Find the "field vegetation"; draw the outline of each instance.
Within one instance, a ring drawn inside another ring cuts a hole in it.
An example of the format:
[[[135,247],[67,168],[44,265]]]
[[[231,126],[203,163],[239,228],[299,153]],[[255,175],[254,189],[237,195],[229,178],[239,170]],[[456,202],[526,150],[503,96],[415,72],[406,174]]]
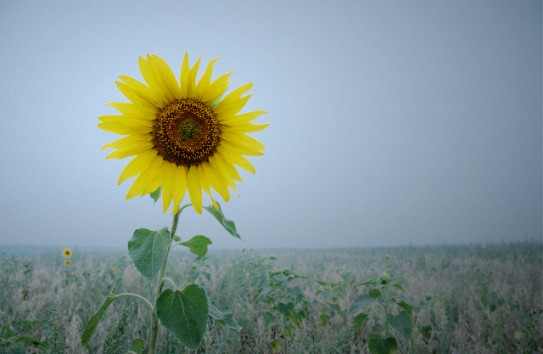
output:
[[[166,272],[173,282],[180,284],[196,282],[204,288],[213,307],[213,319],[209,321],[204,339],[198,349],[189,351],[171,334],[163,328],[159,334],[157,353],[357,353],[390,351],[396,348],[399,353],[543,353],[543,248],[541,243],[531,243],[321,250],[220,251],[210,248],[206,258],[195,260],[196,255],[175,249]],[[133,339],[147,337],[150,314],[145,304],[123,299],[117,301],[108,308],[87,346],[82,346],[81,337],[85,324],[96,311],[106,295],[112,293],[135,292],[151,298],[152,286],[135,268],[126,252],[94,252],[74,249],[70,265],[65,265],[61,249],[54,252],[29,253],[0,251],[0,353],[127,353]]]

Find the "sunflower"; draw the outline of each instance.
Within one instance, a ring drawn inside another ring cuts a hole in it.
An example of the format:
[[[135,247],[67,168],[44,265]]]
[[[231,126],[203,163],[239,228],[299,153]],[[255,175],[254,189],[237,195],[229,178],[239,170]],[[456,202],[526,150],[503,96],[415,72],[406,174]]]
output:
[[[72,250],[69,248],[65,248],[62,253],[64,257],[68,258],[71,257],[72,253]]]
[[[202,191],[208,195],[216,207],[214,191],[226,202],[230,197],[230,189],[237,190],[236,182],[242,182],[237,167],[255,174],[255,168],[244,156],[263,155],[264,146],[260,142],[245,134],[265,129],[269,124],[256,124],[251,121],[267,112],[260,110],[240,113],[251,95],[245,93],[252,88],[252,83],[245,84],[227,93],[230,73],[226,73],[212,80],[213,67],[218,58],[211,60],[200,77],[196,79],[200,65],[201,57],[190,67],[188,54],[185,53],[178,82],[168,63],[155,54],[138,58],[139,68],[145,83],[128,76],[120,75],[117,86],[130,102],[116,102],[108,104],[119,111],[120,115],[105,115],[100,117],[100,129],[125,136],[102,147],[116,149],[105,158],[122,158],[133,157],[120,174],[118,184],[130,178],[136,177],[126,195],[127,199],[152,193],[161,187],[163,210],[167,211],[173,202],[172,214],[176,214],[187,191],[193,207],[198,213],[202,213]]]
[[[64,261],[64,265],[67,266],[71,266],[72,264],[71,260],[67,259],[65,260]]]

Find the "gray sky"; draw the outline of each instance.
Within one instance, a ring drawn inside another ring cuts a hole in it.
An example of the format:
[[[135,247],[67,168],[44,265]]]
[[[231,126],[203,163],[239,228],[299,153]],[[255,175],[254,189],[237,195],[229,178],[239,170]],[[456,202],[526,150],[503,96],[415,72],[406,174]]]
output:
[[[116,186],[118,175],[129,160],[105,160],[106,152],[99,153],[100,146],[119,137],[97,129],[98,116],[115,112],[105,103],[125,100],[113,83],[121,73],[141,79],[136,57],[150,53],[161,55],[178,73],[184,51],[189,51],[193,61],[201,53],[205,61],[220,55],[216,75],[234,69],[232,88],[253,80],[255,93],[245,110],[264,109],[270,112],[258,121],[272,123],[267,130],[253,135],[267,146],[266,156],[252,159],[257,175],[241,172],[245,182],[239,185],[239,196],[222,205],[226,215],[235,221],[244,241],[239,241],[220,229],[212,217],[188,211],[181,217],[179,234],[186,238],[199,233],[211,237],[215,247],[242,248],[275,247],[334,247],[512,241],[542,238],[542,1],[459,0],[455,1],[58,1],[0,0],[0,93],[2,136],[0,140],[1,246],[11,244],[36,245],[124,247],[137,227],[156,229],[170,225],[171,217],[149,198],[123,199],[132,181]]]

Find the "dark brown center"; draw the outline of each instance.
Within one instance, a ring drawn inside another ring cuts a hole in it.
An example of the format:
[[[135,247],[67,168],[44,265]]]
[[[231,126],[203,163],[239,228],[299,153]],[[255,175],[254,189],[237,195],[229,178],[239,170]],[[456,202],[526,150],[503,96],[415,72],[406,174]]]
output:
[[[207,160],[215,151],[220,142],[221,129],[213,110],[197,99],[186,98],[184,99],[176,99],[159,110],[153,125],[152,138],[155,148],[160,156],[165,160],[172,163],[185,166],[196,165]]]

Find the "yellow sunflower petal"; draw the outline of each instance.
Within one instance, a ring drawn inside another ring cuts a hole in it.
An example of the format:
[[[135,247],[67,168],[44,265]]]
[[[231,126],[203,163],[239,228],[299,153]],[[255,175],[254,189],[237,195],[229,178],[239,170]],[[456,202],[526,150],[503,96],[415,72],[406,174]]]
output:
[[[205,192],[209,195],[211,196],[211,193],[208,181],[207,180],[205,175],[201,164],[197,166],[198,176],[200,184],[200,185],[204,191]]]
[[[150,165],[136,178],[129,190],[126,196],[127,199],[130,199],[138,195],[143,195],[151,192],[157,188],[154,176],[161,171],[161,167],[164,163],[164,160],[157,155],[152,161]]]
[[[106,158],[107,160],[112,158],[116,159],[120,159],[140,154],[146,151],[151,150],[153,146],[152,142],[144,142],[140,143],[137,143],[122,147],[110,153]]]
[[[156,152],[152,150],[141,153],[133,158],[125,167],[121,173],[118,180],[118,184],[120,184],[127,179],[135,176],[139,174],[145,170],[157,156]]]
[[[175,166],[172,178],[172,192],[174,203],[173,214],[176,214],[179,209],[179,205],[180,205],[185,195],[187,187],[187,171],[185,166]]]
[[[107,104],[122,113],[126,116],[140,116],[152,119],[155,117],[156,109],[151,107],[135,104],[131,102],[111,102]]]
[[[208,64],[204,72],[199,80],[197,85],[196,86],[194,94],[196,98],[201,98],[209,88],[211,81],[212,73],[214,64],[218,61],[219,58],[213,58]]]
[[[232,125],[248,123],[257,118],[261,115],[267,113],[266,111],[262,110],[256,110],[258,111],[253,111],[241,114],[236,115],[232,115],[228,117],[221,117],[221,123],[224,124]]]
[[[173,72],[168,64],[160,56],[153,55],[152,58],[159,74],[159,78],[161,79],[164,89],[168,92],[171,100],[182,97],[180,88],[178,83]]]
[[[180,85],[181,97],[194,97],[194,93],[196,88],[196,79],[200,64],[201,60],[201,57],[199,57],[195,64],[190,68],[188,53],[185,53],[182,65],[180,79]]]
[[[200,165],[203,173],[210,186],[222,197],[225,202],[228,202],[230,198],[230,195],[227,184],[222,177],[219,171],[215,171],[213,167],[209,162],[206,162]]]
[[[165,162],[162,183],[162,196],[161,196],[163,204],[163,212],[166,212],[168,210],[173,198],[173,182],[174,174],[176,170],[176,164],[166,163]]]
[[[264,145],[257,140],[249,136],[230,131],[221,133],[221,139],[228,141],[232,145],[253,150],[265,150]]]
[[[227,105],[223,105],[215,110],[217,114],[223,116],[225,120],[226,119],[231,116],[235,115],[242,110],[250,98],[252,96],[248,95],[247,95]]]
[[[144,79],[151,90],[155,92],[160,99],[160,105],[163,105],[171,101],[173,97],[165,87],[158,72],[158,70],[155,65],[154,58],[148,54],[146,58],[140,57],[138,59],[138,63],[141,74]]]
[[[156,90],[154,90],[147,86],[143,83],[129,76],[124,75],[120,75],[119,77],[123,83],[129,87],[142,98],[143,98],[154,106],[159,106],[164,104],[164,99],[158,94]]]
[[[196,166],[191,166],[188,171],[187,181],[187,185],[190,198],[193,207],[197,213],[202,214],[202,192],[198,178],[198,174]]]
[[[151,135],[148,134],[144,135],[130,135],[114,141],[106,144],[99,150],[101,151],[107,148],[122,148],[131,145],[135,143],[142,143],[146,142],[151,141]]]
[[[217,105],[215,111],[219,114],[223,114],[224,111],[229,109],[229,105],[230,106],[240,100],[242,95],[250,89],[252,88],[253,84],[252,82],[243,85],[232,91],[223,98]]]
[[[234,125],[236,126],[224,125],[222,127],[222,132],[226,132],[247,133],[259,131],[264,129],[270,125],[266,123],[264,124],[245,123],[247,124]]]
[[[182,97],[188,97],[189,89],[189,88],[190,67],[189,62],[188,53],[185,52],[181,68],[180,81],[181,98]]]
[[[116,84],[117,88],[122,92],[124,96],[134,103],[151,108],[158,106],[153,102],[153,100],[147,97],[137,90],[130,86],[122,82],[117,81]]]
[[[202,95],[201,99],[204,103],[211,104],[224,94],[228,87],[231,73],[225,73],[219,77],[210,84],[209,89]]]
[[[228,150],[222,146],[217,150],[229,163],[237,165],[249,172],[253,173],[253,174],[257,173],[253,165],[249,161],[239,154]]]
[[[215,153],[213,157],[214,157],[214,161],[216,162],[219,167],[220,170],[226,174],[226,177],[231,179],[230,183],[229,185],[236,190],[237,190],[237,186],[235,185],[235,181],[242,182],[243,182],[238,172],[234,166],[228,163],[220,153]],[[224,173],[223,176],[224,178]]]
[[[121,122],[103,122],[98,124],[98,127],[104,130],[121,135],[140,134],[146,134],[150,133],[152,129],[151,126],[146,125],[142,125],[142,124],[138,122],[126,121]]]

